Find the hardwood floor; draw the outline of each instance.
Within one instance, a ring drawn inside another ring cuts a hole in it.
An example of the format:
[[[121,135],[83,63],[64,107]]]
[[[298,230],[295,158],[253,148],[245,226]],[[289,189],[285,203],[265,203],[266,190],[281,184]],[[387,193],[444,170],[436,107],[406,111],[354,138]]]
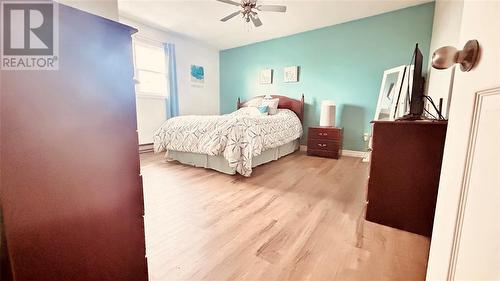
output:
[[[430,242],[428,238],[368,222],[364,222],[363,217],[368,165],[359,158],[343,157],[337,160],[306,156],[304,152],[297,152],[279,160],[255,168],[251,177],[231,176],[201,168],[196,168],[175,163],[165,163],[161,155],[141,154],[141,168],[144,182],[146,245],[150,280],[424,280]]]

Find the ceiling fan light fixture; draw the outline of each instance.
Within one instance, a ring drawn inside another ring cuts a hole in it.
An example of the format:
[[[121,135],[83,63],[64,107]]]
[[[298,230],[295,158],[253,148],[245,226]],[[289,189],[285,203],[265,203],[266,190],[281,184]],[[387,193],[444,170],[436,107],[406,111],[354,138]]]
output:
[[[231,0],[217,0],[217,1],[228,4],[241,7],[242,10],[233,13],[221,19],[222,22],[225,22],[232,18],[241,13],[244,20],[247,23],[251,21],[254,25],[256,27],[262,26],[262,22],[258,16],[258,14],[255,10],[259,11],[280,12],[286,12],[287,8],[286,6],[278,5],[261,5],[257,6],[257,0],[241,0],[241,4]]]

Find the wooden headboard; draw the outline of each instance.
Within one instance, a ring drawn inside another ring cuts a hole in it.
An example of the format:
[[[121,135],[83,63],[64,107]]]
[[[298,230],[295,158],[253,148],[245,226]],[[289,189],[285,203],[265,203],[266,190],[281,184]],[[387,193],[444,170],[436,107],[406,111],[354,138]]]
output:
[[[300,100],[290,98],[286,96],[278,95],[271,95],[272,98],[279,98],[279,101],[278,108],[284,109],[288,109],[294,112],[303,123],[304,113],[304,97],[303,93]],[[241,107],[245,107],[249,101],[259,98],[264,98],[263,94],[262,96],[258,96],[254,97],[249,100],[242,102],[241,103],[240,98],[238,98],[237,103],[237,109],[240,109]]]

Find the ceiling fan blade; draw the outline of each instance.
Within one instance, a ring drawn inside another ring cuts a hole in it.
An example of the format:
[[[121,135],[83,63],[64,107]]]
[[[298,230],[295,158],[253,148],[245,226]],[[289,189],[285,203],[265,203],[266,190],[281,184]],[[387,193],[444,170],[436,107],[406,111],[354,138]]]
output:
[[[255,27],[263,26],[262,25],[262,23],[260,19],[251,14],[250,17]]]
[[[261,5],[256,8],[261,11],[279,12],[286,12],[287,7],[286,6],[276,5]]]
[[[217,0],[217,1],[232,5],[239,6],[241,6],[241,3],[235,2],[236,1],[226,0]]]
[[[220,21],[225,22],[230,19],[236,16],[241,13],[241,11],[237,11],[221,19]]]

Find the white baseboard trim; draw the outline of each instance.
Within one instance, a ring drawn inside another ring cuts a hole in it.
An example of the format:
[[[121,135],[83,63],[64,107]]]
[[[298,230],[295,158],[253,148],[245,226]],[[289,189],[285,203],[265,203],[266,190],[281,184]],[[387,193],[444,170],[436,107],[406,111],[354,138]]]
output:
[[[361,151],[347,150],[342,150],[342,156],[354,157],[363,158],[367,158],[368,154],[368,152]],[[305,145],[300,145],[300,151],[307,151],[307,146]]]
[[[345,156],[355,157],[362,158],[366,158],[368,154],[369,153],[361,151],[347,150],[342,150],[342,155]]]

